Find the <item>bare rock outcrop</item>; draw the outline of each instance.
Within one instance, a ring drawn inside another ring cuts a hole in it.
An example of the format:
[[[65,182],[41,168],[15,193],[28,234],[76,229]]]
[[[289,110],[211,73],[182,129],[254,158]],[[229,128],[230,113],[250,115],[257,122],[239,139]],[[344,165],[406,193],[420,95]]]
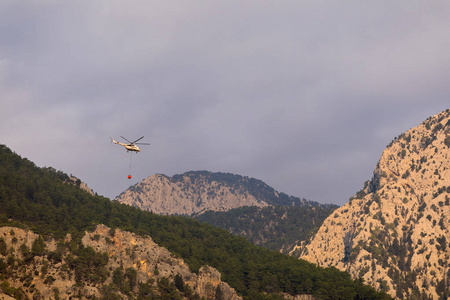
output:
[[[199,270],[195,289],[199,295],[203,295],[207,299],[241,299],[236,296],[235,290],[230,287],[227,283],[221,281],[221,274],[215,268],[208,266],[202,266]]]
[[[92,195],[94,195],[95,194],[93,190],[84,182],[77,178],[73,176],[70,176],[69,178],[71,183],[77,186],[81,189],[87,192]]]
[[[216,299],[216,295],[220,294],[221,299],[237,300],[242,298],[226,283],[221,281],[220,273],[214,268],[207,266],[201,267],[198,275],[192,272],[187,264],[180,258],[176,257],[166,249],[157,245],[150,237],[142,237],[129,232],[116,229],[112,230],[104,225],[98,225],[93,232],[86,232],[81,241],[84,251],[78,250],[84,256],[83,260],[65,247],[70,247],[71,239],[69,234],[63,243],[50,239],[45,241],[38,235],[30,231],[12,227],[0,227],[0,260],[9,262],[3,274],[8,292],[3,290],[6,299],[12,294],[35,299],[46,299],[79,297],[83,299],[95,297],[107,297],[114,292],[114,296],[127,299],[129,295],[138,293],[138,287],[142,284],[146,284],[152,293],[159,293],[160,282],[165,282],[182,290],[189,289],[195,294],[206,299]],[[126,288],[126,293],[116,285],[122,282],[117,280],[117,276],[125,278],[130,281],[130,288]],[[92,272],[92,274],[85,274],[79,270]]]
[[[226,283],[221,281],[221,275],[215,268],[208,266],[201,267],[198,275],[192,272],[189,267],[181,258],[177,258],[165,248],[159,246],[149,237],[142,237],[129,232],[116,229],[112,230],[103,225],[98,225],[95,231],[88,233],[83,237],[82,241],[85,246],[89,246],[100,252],[106,252],[110,257],[109,267],[113,269],[120,267],[124,269],[131,268],[137,270],[137,278],[138,282],[145,282],[151,278],[160,279],[165,277],[173,279],[176,275],[180,275],[184,282],[192,288],[194,292],[207,299],[214,299],[216,291],[227,297],[222,298],[233,300],[242,298]]]
[[[147,178],[124,192],[115,199],[119,202],[137,207],[144,210],[164,215],[189,215],[198,214],[209,210],[216,211],[225,211],[234,208],[245,206],[256,206],[261,207],[270,205],[268,203],[257,198],[244,189],[221,184],[216,181],[210,181],[204,176],[200,176],[195,178],[188,176],[183,176],[177,180],[160,174],[156,174]]]
[[[302,251],[302,258],[322,266],[334,266],[341,270],[349,271],[354,278],[362,277],[365,281],[379,290],[385,291],[395,297],[408,298],[427,296],[437,299],[449,291],[450,221],[450,110],[446,110],[428,119],[417,127],[411,129],[394,140],[383,153],[375,169],[373,179],[346,204],[338,209],[328,217],[308,245],[299,246]]]

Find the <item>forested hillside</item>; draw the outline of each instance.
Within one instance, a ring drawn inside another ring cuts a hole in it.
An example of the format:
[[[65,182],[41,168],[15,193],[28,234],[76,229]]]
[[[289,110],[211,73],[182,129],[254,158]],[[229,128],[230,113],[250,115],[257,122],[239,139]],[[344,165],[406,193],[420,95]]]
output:
[[[291,206],[243,207],[234,209],[224,212],[219,212],[209,211],[195,217],[199,221],[208,223],[216,227],[223,228],[234,234],[239,235],[244,237],[254,244],[273,250],[280,251],[287,254],[297,245],[303,241],[307,241],[318,229],[326,218],[338,207],[330,206],[306,206],[296,207]]]
[[[72,247],[82,249],[81,239],[85,231],[91,231],[99,224],[104,224],[112,229],[118,228],[141,235],[148,235],[158,244],[184,259],[194,272],[198,272],[200,266],[207,265],[213,266],[222,274],[222,278],[241,295],[248,299],[276,298],[279,292],[295,295],[302,294],[311,294],[324,299],[354,299],[358,297],[368,299],[387,299],[387,295],[376,292],[373,288],[363,284],[361,280],[352,280],[349,274],[333,268],[319,268],[308,262],[255,246],[243,238],[234,236],[225,231],[185,217],[167,217],[154,214],[98,196],[94,196],[67,182],[68,176],[62,172],[49,168],[38,168],[31,162],[15,154],[3,144],[0,148],[0,221],[2,226],[6,225],[31,229],[42,236],[51,236],[62,241],[68,232],[72,235]],[[9,261],[2,258],[0,265],[7,265]],[[84,266],[75,264],[73,268],[80,268]]]

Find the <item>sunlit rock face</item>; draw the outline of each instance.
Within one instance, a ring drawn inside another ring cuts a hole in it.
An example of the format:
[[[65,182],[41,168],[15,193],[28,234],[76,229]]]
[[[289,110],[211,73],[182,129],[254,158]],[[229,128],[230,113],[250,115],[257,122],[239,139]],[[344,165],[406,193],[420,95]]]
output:
[[[174,178],[159,174],[153,175],[145,179],[141,182],[130,188],[116,198],[119,202],[130,205],[159,214],[170,215],[189,215],[201,213],[209,210],[218,211],[224,211],[243,206],[267,206],[268,204],[252,195],[246,190],[242,188],[236,188],[208,178],[207,173],[206,175],[198,174],[191,176],[186,175]]]
[[[229,285],[221,280],[221,274],[211,266],[202,266],[197,274],[193,273],[183,259],[175,256],[165,248],[158,245],[149,237],[145,237],[117,229],[112,230],[104,225],[98,225],[93,232],[86,232],[81,241],[83,247],[88,250],[83,255],[89,258],[81,260],[67,248],[72,239],[69,233],[63,243],[47,237],[44,239],[31,231],[13,227],[0,227],[0,257],[2,263],[3,288],[7,287],[3,292],[16,295],[18,299],[67,299],[76,297],[82,299],[119,299],[136,298],[141,291],[141,284],[147,285],[154,295],[160,295],[161,291],[157,283],[163,280],[172,283],[177,280],[187,287],[200,298],[213,299],[216,294],[221,294],[221,299],[236,300],[242,299]],[[131,281],[131,277],[134,283],[125,292],[116,286],[121,282]],[[79,273],[73,265],[87,262],[91,263],[85,267],[86,273]],[[5,294],[0,291],[0,299],[14,299]],[[40,238],[42,247],[38,248],[36,242]],[[118,282],[116,274],[122,274],[122,279]],[[112,297],[110,290],[114,290],[115,297]]]
[[[121,193],[115,200],[130,205],[159,214],[168,215],[198,215],[208,211],[227,211],[231,209],[247,206],[265,207],[270,206],[307,206],[312,207],[321,205],[316,202],[288,195],[277,191],[260,180],[244,176],[228,173],[201,171],[192,171],[170,177],[160,174],[152,175]]]
[[[329,216],[308,244],[297,247],[302,249],[302,258],[322,266],[333,266],[350,272],[354,278],[362,277],[367,283],[396,297],[407,298],[424,295],[438,299],[449,289],[450,219],[450,110],[446,110],[432,117],[393,140],[384,151],[375,169],[373,178],[346,204]]]

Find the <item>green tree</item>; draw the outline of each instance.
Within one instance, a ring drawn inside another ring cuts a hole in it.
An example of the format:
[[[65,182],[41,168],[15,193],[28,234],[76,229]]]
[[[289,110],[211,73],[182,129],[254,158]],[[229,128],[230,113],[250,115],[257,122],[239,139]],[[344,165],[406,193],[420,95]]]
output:
[[[7,246],[5,241],[3,237],[0,237],[0,253],[1,255],[6,256],[7,254]]]
[[[124,276],[123,268],[121,267],[117,267],[113,272],[112,277],[112,281],[120,290],[120,286],[121,287],[125,277]]]
[[[41,236],[39,236],[39,237],[35,239],[32,245],[31,251],[33,256],[42,256],[44,253],[46,248],[45,243]]]

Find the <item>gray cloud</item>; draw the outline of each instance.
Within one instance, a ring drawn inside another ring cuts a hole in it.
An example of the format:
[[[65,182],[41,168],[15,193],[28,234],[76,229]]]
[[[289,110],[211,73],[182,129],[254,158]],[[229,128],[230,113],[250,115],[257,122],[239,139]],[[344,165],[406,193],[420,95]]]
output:
[[[331,1],[224,1],[218,2],[146,1],[123,2],[99,1],[62,3],[57,2],[5,1],[0,4],[0,92],[2,104],[0,112],[1,142],[41,166],[51,166],[79,177],[100,194],[113,198],[130,185],[155,173],[173,174],[202,169],[240,174],[258,178],[282,192],[326,203],[343,204],[369,179],[384,147],[396,136],[448,107],[450,61],[449,20],[450,4],[413,1],[363,3],[357,0],[338,4]],[[108,142],[110,136],[118,138],[122,135],[133,140],[143,135],[152,144],[133,157],[130,171],[130,155],[121,148]],[[132,181],[125,179],[129,172],[134,176]]]

